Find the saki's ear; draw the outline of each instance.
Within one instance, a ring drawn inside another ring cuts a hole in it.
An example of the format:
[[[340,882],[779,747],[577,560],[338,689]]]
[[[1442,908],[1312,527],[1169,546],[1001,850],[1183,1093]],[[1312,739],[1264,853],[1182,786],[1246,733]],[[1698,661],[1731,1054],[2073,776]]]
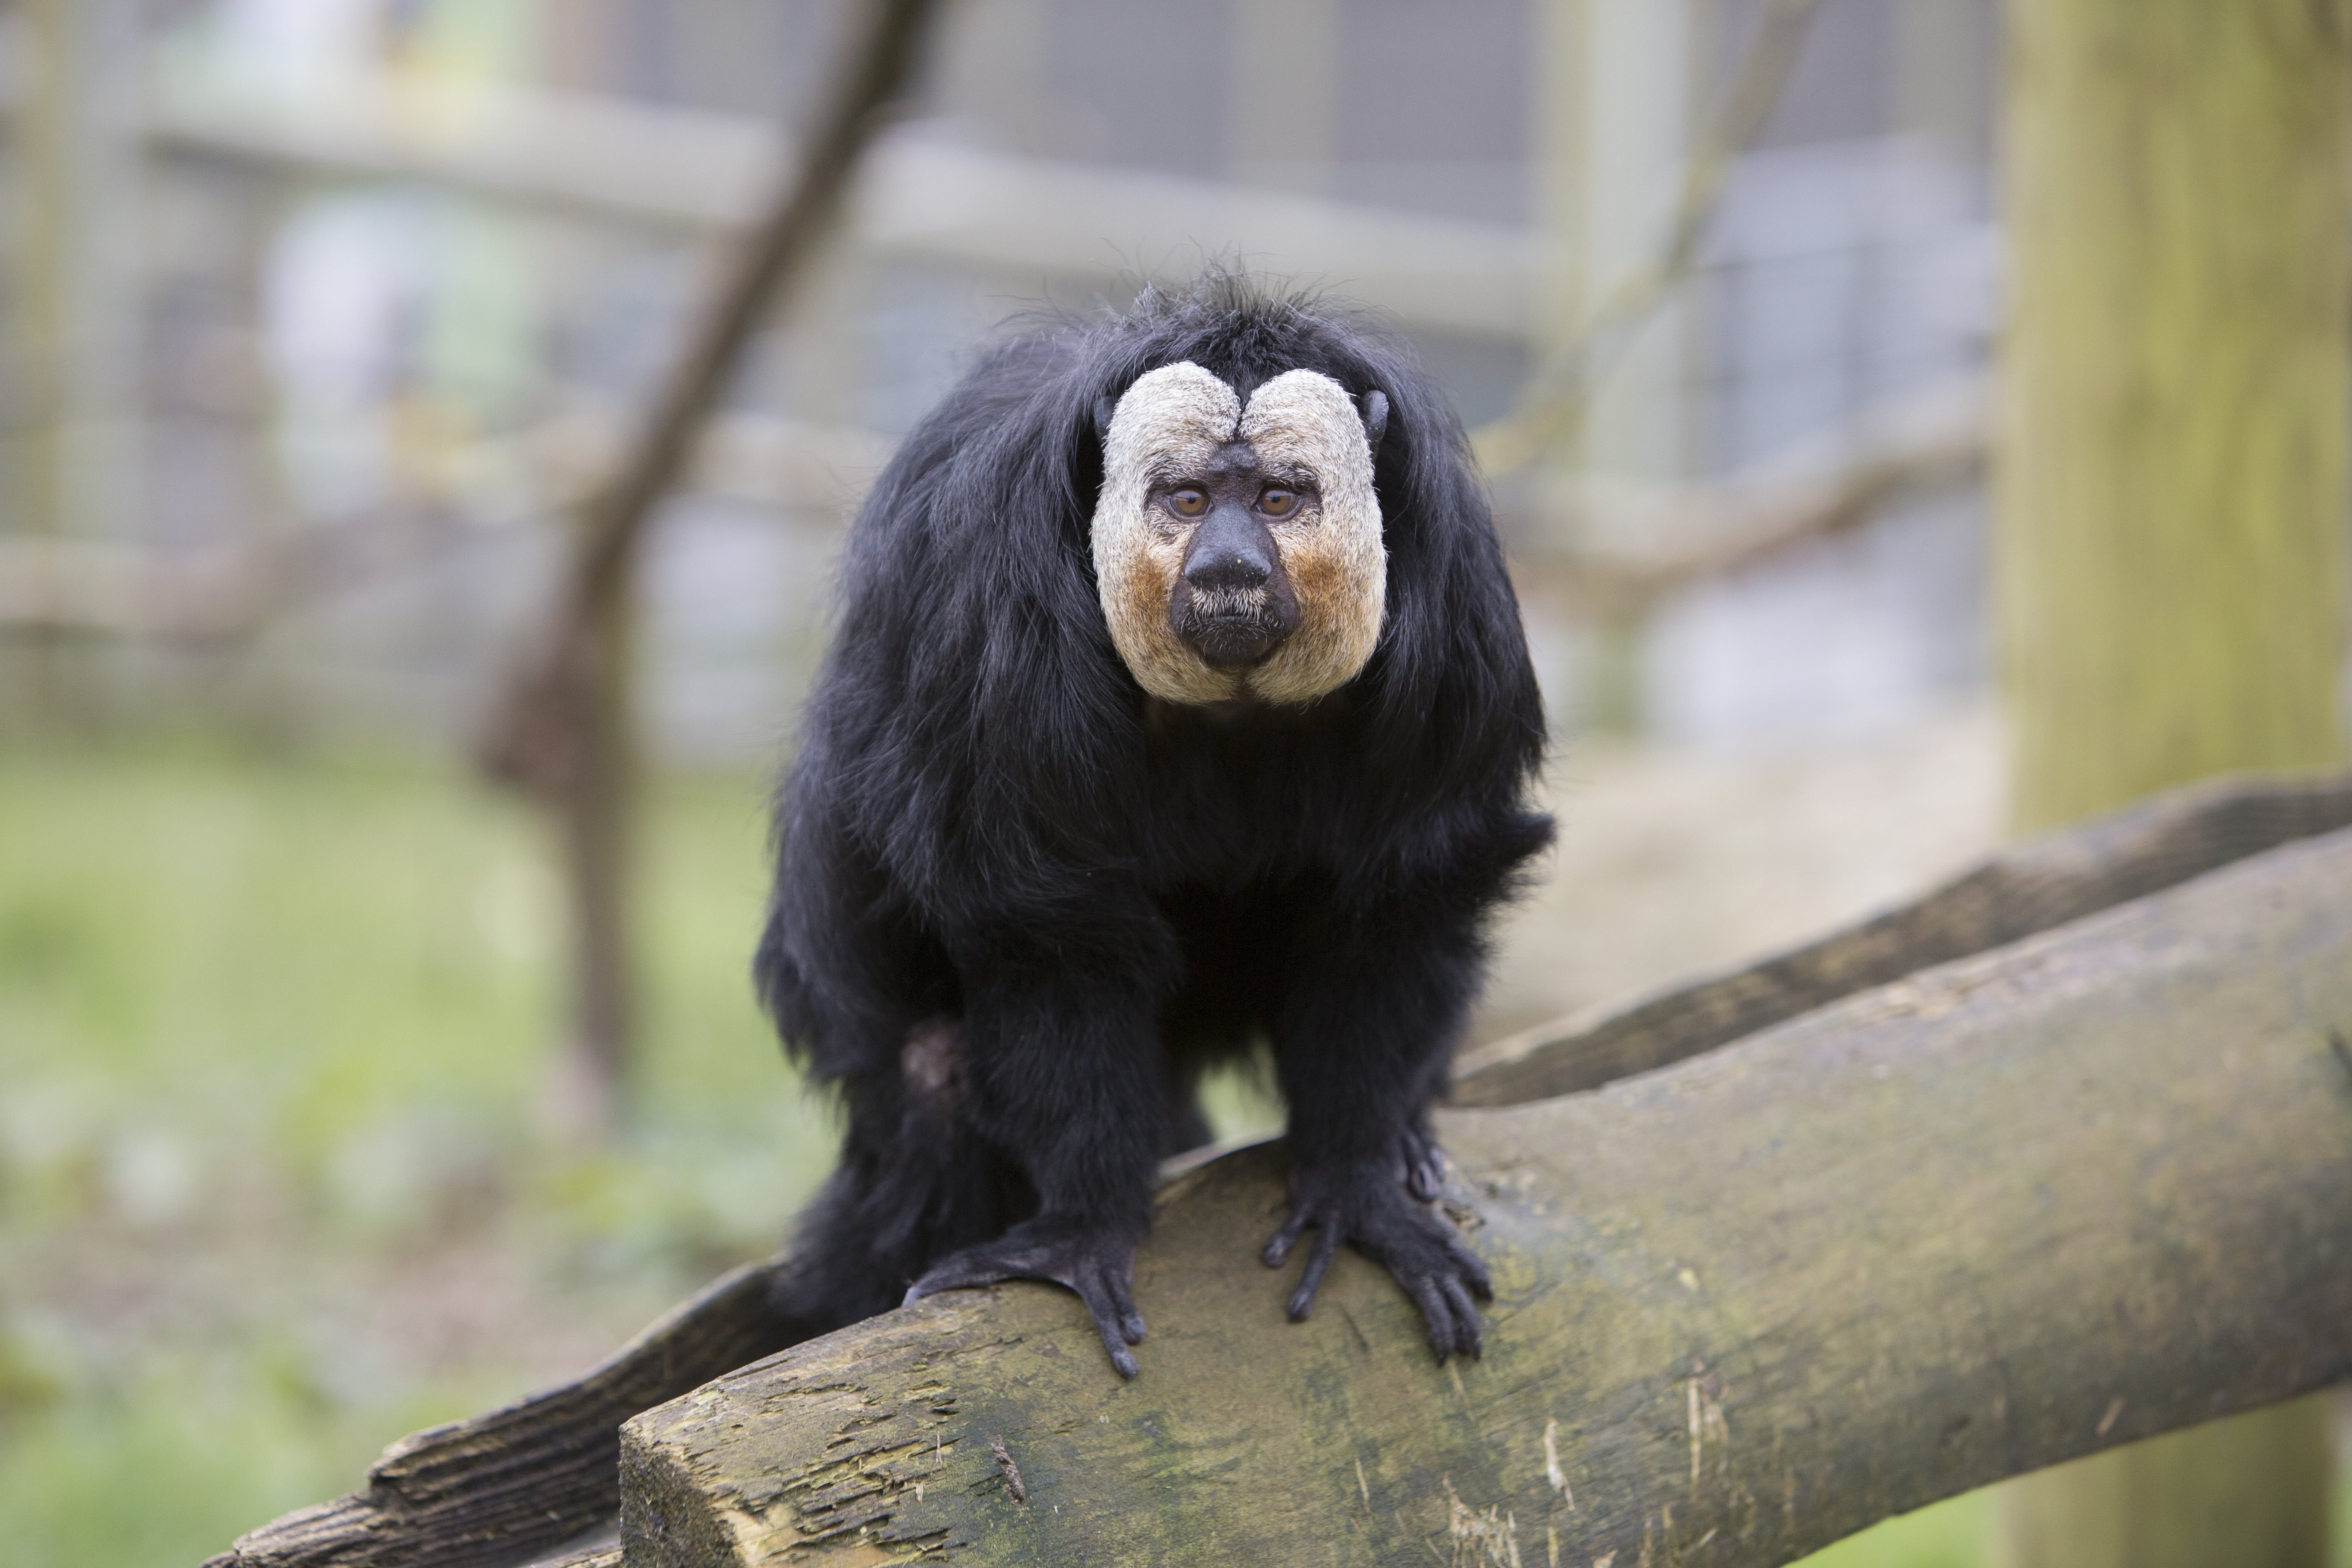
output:
[[[1096,437],[1098,444],[1108,441],[1116,408],[1115,401],[1106,395],[1097,396],[1094,405]]]
[[[1363,393],[1357,401],[1370,455],[1376,459],[1385,431],[1389,410],[1389,401],[1383,392],[1374,389]]]

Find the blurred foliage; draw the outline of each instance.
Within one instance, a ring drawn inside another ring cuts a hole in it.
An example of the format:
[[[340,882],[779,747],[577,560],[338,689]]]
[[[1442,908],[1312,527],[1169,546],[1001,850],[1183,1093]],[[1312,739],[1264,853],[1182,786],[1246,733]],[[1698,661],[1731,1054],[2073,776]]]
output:
[[[1804,1568],[1979,1568],[1983,1559],[1987,1496],[1980,1492],[1972,1492],[1885,1521],[1803,1560]]]
[[[665,782],[656,791],[646,856],[648,1038],[635,1119],[616,1152],[582,1156],[540,1144],[530,1114],[554,1054],[561,931],[554,874],[532,818],[469,781],[408,761],[343,756],[265,763],[205,750],[115,754],[34,751],[0,757],[0,1142],[11,1227],[74,1221],[94,1202],[128,1219],[168,1220],[200,1205],[209,1184],[262,1171],[314,1214],[393,1236],[486,1196],[547,1205],[599,1237],[681,1220],[721,1254],[765,1245],[832,1152],[824,1114],[798,1092],[751,996],[747,966],[762,891],[763,789],[751,777]]]
[[[769,1251],[834,1152],[831,1120],[783,1068],[746,974],[762,889],[764,788],[751,776],[665,781],[656,788],[646,843],[646,1046],[635,1116],[614,1146],[583,1152],[541,1137],[532,1111],[555,1058],[561,929],[557,886],[534,819],[453,771],[395,756],[263,758],[203,747],[100,751],[13,746],[0,756],[0,1514],[16,1565],[190,1563],[276,1512],[352,1488],[381,1445],[414,1427],[488,1406],[574,1369],[726,1265]]]
[[[490,1380],[437,1382],[407,1398],[353,1406],[330,1401],[284,1350],[256,1344],[244,1352],[150,1357],[76,1391],[73,1397],[32,1418],[0,1411],[0,1521],[5,1521],[11,1562],[30,1568],[159,1565],[189,1568],[248,1528],[287,1509],[352,1489],[387,1436],[514,1393]]]

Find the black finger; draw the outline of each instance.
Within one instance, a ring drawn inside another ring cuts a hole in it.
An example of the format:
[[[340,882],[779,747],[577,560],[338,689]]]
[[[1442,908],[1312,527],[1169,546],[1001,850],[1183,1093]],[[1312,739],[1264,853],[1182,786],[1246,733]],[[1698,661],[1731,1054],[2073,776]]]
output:
[[[1415,1276],[1405,1287],[1423,1315],[1431,1345],[1441,1363],[1456,1349],[1454,1325],[1451,1310],[1431,1276]]]
[[[1078,1291],[1111,1363],[1123,1377],[1132,1378],[1139,1373],[1139,1365],[1128,1346],[1129,1342],[1123,1331],[1123,1322],[1110,1293],[1098,1275],[1091,1271],[1079,1271],[1074,1288]]]
[[[948,1258],[917,1279],[909,1289],[902,1303],[907,1304],[933,1294],[950,1289],[971,1288],[1000,1282],[1013,1275],[993,1260],[979,1257]]]
[[[1460,1277],[1479,1300],[1491,1300],[1493,1295],[1490,1271],[1486,1261],[1458,1241],[1450,1240],[1448,1246],[1449,1254],[1458,1269]]]
[[[1320,1285],[1336,1254],[1339,1237],[1337,1225],[1327,1225],[1320,1228],[1299,1282],[1287,1305],[1288,1317],[1295,1321],[1307,1320]]]
[[[1292,1247],[1313,1220],[1312,1211],[1304,1205],[1295,1207],[1266,1245],[1261,1258],[1268,1268],[1280,1267],[1286,1260]]]
[[[1130,1277],[1124,1268],[1107,1270],[1108,1289],[1113,1304],[1118,1311],[1122,1336],[1128,1344],[1139,1343],[1146,1335],[1146,1325],[1133,1300]]]
[[[1448,1278],[1442,1281],[1441,1289],[1451,1310],[1455,1328],[1454,1342],[1458,1349],[1472,1359],[1479,1359],[1482,1354],[1482,1317],[1461,1279]]]
[[[1433,1202],[1439,1196],[1443,1184],[1443,1168],[1440,1156],[1434,1146],[1430,1146],[1408,1165],[1406,1184],[1409,1192],[1416,1200],[1424,1203]]]

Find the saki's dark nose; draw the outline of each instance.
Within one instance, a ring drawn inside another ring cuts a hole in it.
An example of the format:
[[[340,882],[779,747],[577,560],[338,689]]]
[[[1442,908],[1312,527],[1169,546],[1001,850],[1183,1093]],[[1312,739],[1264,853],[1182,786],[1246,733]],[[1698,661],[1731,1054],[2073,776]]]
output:
[[[1265,525],[1241,506],[1226,504],[1216,507],[1196,531],[1183,563],[1183,577],[1199,593],[1237,593],[1264,588],[1273,576],[1276,563],[1274,541]]]

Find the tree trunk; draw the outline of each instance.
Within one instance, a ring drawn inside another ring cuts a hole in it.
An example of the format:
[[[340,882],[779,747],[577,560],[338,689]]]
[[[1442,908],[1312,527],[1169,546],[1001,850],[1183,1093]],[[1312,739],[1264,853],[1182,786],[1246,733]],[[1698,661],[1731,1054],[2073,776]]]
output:
[[[2160,787],[2226,769],[2326,763],[2341,754],[2336,702],[2344,626],[2347,235],[2352,120],[2343,12],[2336,0],[2037,0],[2011,5],[2006,183],[2012,289],[1996,485],[2002,633],[2016,742],[2015,819],[2023,829],[2069,822]],[[2000,1512],[2003,1560],[2018,1568],[2165,1568],[2165,1564],[2315,1568],[2324,1560],[2326,1497],[2320,1412],[2305,1406],[2203,1430],[2021,1483]]]
[[[558,1131],[579,1142],[598,1142],[612,1132],[628,1093],[638,1005],[633,928],[639,767],[635,727],[635,689],[634,576],[614,579],[583,614],[583,635],[598,650],[578,699],[582,764],[555,805],[565,868],[572,977],[570,1032],[551,1095],[551,1120]]]
[[[1764,1568],[1962,1488],[2304,1393],[2352,1375],[2352,831],[2294,845],[2040,938],[1910,977],[1696,1059],[1580,1096],[1440,1117],[1457,1170],[1445,1203],[1496,1274],[1484,1362],[1433,1365],[1411,1302],[1376,1267],[1343,1254],[1307,1324],[1282,1321],[1283,1282],[1250,1259],[1280,1212],[1280,1152],[1265,1145],[1207,1164],[1165,1190],[1136,1292],[1152,1328],[1139,1380],[1118,1379],[1075,1297],[1032,1284],[949,1293],[791,1350],[641,1415],[623,1429],[623,1537],[633,1568],[899,1561],[920,1551],[962,1563],[1202,1563],[1707,1565]]]
[[[143,278],[138,230],[142,171],[135,131],[142,68],[139,9],[124,0],[29,0],[14,7],[16,94],[0,147],[5,162],[5,342],[1,343],[0,530],[56,539],[121,542],[139,527],[139,418]],[[0,655],[1,715],[52,723],[88,722],[106,692],[92,651],[72,647],[55,626],[35,625]]]
[[[688,468],[706,424],[740,367],[759,326],[806,268],[833,224],[863,154],[907,81],[940,0],[877,0],[866,10],[863,36],[833,76],[803,155],[761,227],[741,245],[622,464],[587,504],[548,628],[519,662],[485,736],[481,759],[488,772],[546,803],[560,823],[572,921],[572,1038],[554,1096],[556,1121],[587,1132],[607,1131],[632,1058],[634,995],[626,902],[633,811],[629,648],[632,586],[654,513]]]
[[[2042,0],[2012,5],[2007,183],[2012,288],[1996,479],[2001,618],[2016,742],[2016,822],[2028,830],[2074,821],[2158,789],[2224,770],[2330,763],[2340,754],[2336,702],[2343,636],[2347,258],[2352,114],[2347,54],[2331,6],[2303,0]]]

